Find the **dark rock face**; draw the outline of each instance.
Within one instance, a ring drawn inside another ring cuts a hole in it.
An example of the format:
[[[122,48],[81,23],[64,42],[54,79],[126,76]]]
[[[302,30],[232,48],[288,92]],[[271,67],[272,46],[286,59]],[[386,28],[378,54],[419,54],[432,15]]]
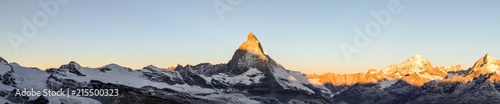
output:
[[[70,73],[73,74],[74,74],[78,76],[87,76],[85,75],[79,71],[80,69],[80,65],[78,63],[71,61],[69,64],[63,65],[56,69],[57,68],[51,68],[44,71],[50,74],[55,74],[64,76],[68,76],[66,75]]]
[[[59,69],[66,70],[70,73],[72,73],[79,76],[87,76],[83,74],[78,70],[80,69],[80,65],[78,63],[71,61],[70,63],[66,65],[62,65]]]
[[[116,97],[114,101],[110,103],[117,104],[135,104],[139,103],[156,104],[221,104],[225,102],[223,102],[210,100],[200,98],[192,97],[191,95],[182,93],[176,92],[170,89],[158,89],[154,87],[147,86],[140,89],[132,89],[125,91],[127,92],[120,93],[120,96]]]
[[[12,66],[8,63],[9,62],[1,57],[0,58],[0,65],[5,65],[9,66],[11,71],[14,71]],[[0,73],[0,75],[3,74],[5,73]]]
[[[167,83],[171,85],[176,84],[186,84],[191,86],[196,85],[205,88],[213,88],[210,81],[206,81],[202,76],[207,73],[209,72],[207,71],[199,71],[202,70],[210,70],[212,69],[202,69],[205,68],[214,68],[213,70],[216,70],[217,66],[217,65],[214,67],[213,65],[205,64],[201,64],[199,65],[193,66],[189,65],[185,66],[180,66],[180,65],[175,68],[174,71],[161,71],[155,70],[149,67],[144,67],[143,71],[144,70],[148,70],[145,72],[143,72],[143,77],[144,77],[154,82],[160,82]],[[165,73],[170,73],[168,74],[163,74]]]
[[[240,45],[239,49],[236,50],[232,58],[228,63],[228,69],[223,71],[227,71],[230,75],[238,75],[245,72],[251,68],[256,68],[262,72],[266,73],[270,73],[270,65],[276,65],[278,64],[267,55],[265,55],[261,44],[258,40],[253,34],[254,33],[250,33],[247,40]]]
[[[153,96],[146,94],[131,92],[126,92],[121,95],[122,96],[117,97],[117,99],[110,103],[117,104],[136,104],[140,103],[151,104],[157,103],[158,104],[189,104],[189,102],[183,102],[183,101],[179,99],[175,100],[174,99],[170,100],[163,99],[159,97]]]
[[[204,78],[203,79],[200,75],[192,73],[193,72],[187,71],[179,70],[180,75],[182,78],[184,82],[185,83],[189,85],[197,85],[204,88],[212,88],[211,85],[207,84],[207,83]]]
[[[227,73],[231,75],[238,75],[245,72],[249,70],[250,67],[255,68],[264,73],[271,73],[271,66],[269,65],[277,65],[277,63],[268,56],[266,54],[266,56],[268,60],[264,60],[259,57],[258,55],[252,53],[246,52],[248,51],[237,49],[231,60],[230,60],[227,65],[228,67],[226,74]]]
[[[361,103],[369,101],[374,100],[377,95],[378,89],[372,86],[375,86],[373,85],[366,85],[356,84],[345,91],[339,94],[339,96],[335,96],[334,99],[340,101],[346,102],[351,104],[354,103]]]
[[[257,97],[251,97],[250,99],[258,101],[263,103],[264,104],[282,104],[280,101],[274,98],[270,97],[261,97],[255,96]]]
[[[213,88],[218,89],[225,89],[229,88],[229,85],[227,85],[217,80],[213,79],[210,81]]]
[[[147,86],[140,88],[135,88],[123,85],[108,83],[104,83],[96,80],[92,80],[84,88],[99,89],[119,89],[119,96],[113,97],[89,97],[95,99],[105,104],[135,104],[139,103],[154,104],[160,103],[161,104],[189,104],[198,103],[202,104],[207,103],[223,103],[220,102],[204,99],[194,97],[188,94],[177,92],[171,89],[166,88],[164,89],[159,89],[155,87]]]
[[[420,87],[416,87],[409,84],[401,80],[397,82],[393,85],[387,88],[383,89],[379,89],[375,86],[367,85],[361,85],[357,84],[337,95],[332,98],[335,103],[339,103],[343,102],[351,104],[421,104],[425,103],[438,104],[467,104],[471,103],[492,104],[500,103],[500,95],[498,91],[500,90],[499,83],[491,83],[486,81],[491,75],[485,74],[487,75],[482,75],[476,78],[472,81],[468,83],[438,83],[438,81],[432,81],[427,83]]]
[[[107,68],[103,68],[99,69],[101,72],[105,72],[113,70],[112,69],[105,67]]]
[[[15,103],[25,103],[29,102],[29,97],[25,96],[15,96],[15,92],[16,93],[18,89],[14,89],[7,98],[7,100],[8,100]]]
[[[0,57],[0,63],[8,63],[4,58]]]
[[[78,82],[72,79],[66,79],[58,78],[52,75],[51,75],[47,78],[46,82],[46,86],[51,89],[53,90],[57,90],[61,88],[64,89],[76,89],[83,86],[86,86],[86,83],[84,83]]]
[[[164,74],[157,73],[151,72],[144,72],[143,75],[145,77],[149,80],[153,81],[154,82],[161,82],[168,83],[170,85],[176,84],[177,83],[173,81],[171,77]]]
[[[13,75],[13,71],[10,71],[6,73],[2,76],[2,80],[1,80],[3,84],[8,85],[15,87],[17,84],[15,81],[16,80],[14,76]]]
[[[8,91],[3,90],[5,91],[0,91],[0,97],[6,97],[8,95]]]
[[[42,96],[38,97],[35,101],[34,99],[33,104],[49,104],[49,100],[44,97],[45,96]]]
[[[19,89],[15,89],[12,91],[10,91],[10,94],[7,94],[8,90],[7,92],[3,91],[0,91],[0,97],[6,97],[7,100],[14,103],[27,104],[49,104],[49,100],[43,96],[41,96],[34,100],[30,100],[28,96],[17,96],[15,95],[18,90],[19,92]]]
[[[330,83],[328,83],[324,84],[325,87],[330,90],[331,93],[340,93],[348,89],[349,88],[351,87],[349,86],[336,86]]]
[[[178,65],[175,70],[177,71],[180,70],[185,70],[189,71],[193,73],[207,76],[211,76],[215,74],[216,74],[220,73],[216,71],[225,70],[227,69],[227,64],[219,64],[213,65],[209,63],[202,63],[194,66],[190,65],[182,66]]]

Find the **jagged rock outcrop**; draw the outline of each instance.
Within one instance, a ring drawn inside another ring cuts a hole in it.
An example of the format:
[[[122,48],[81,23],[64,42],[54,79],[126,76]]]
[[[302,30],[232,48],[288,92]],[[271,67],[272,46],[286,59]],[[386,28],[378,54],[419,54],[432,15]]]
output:
[[[61,65],[60,68],[56,69],[57,68],[51,68],[46,70],[48,73],[57,74],[61,75],[66,76],[69,74],[73,74],[79,76],[87,76],[79,71],[81,67],[79,64],[73,61],[71,61],[71,62],[65,65]],[[105,69],[99,69],[102,71],[107,70]]]
[[[232,58],[228,63],[228,71],[230,75],[237,75],[245,72],[249,70],[249,68],[256,68],[261,71],[265,73],[270,73],[270,70],[274,67],[281,67],[272,59],[269,56],[265,55],[262,46],[258,40],[253,33],[249,33],[247,40],[241,44],[239,48],[236,50]],[[272,65],[276,65],[276,66],[272,66]]]
[[[8,61],[1,57],[0,58],[0,75],[5,73],[10,70],[10,71],[14,71],[12,67],[9,63]]]
[[[34,99],[33,104],[49,104],[49,100],[45,97],[43,96],[38,97],[35,101]]]
[[[0,57],[0,63],[8,63],[4,58]]]
[[[17,91],[18,93],[19,89],[14,89],[14,91],[13,89],[9,95],[8,95],[7,99],[12,102],[15,103],[22,103],[29,102],[29,97],[27,96],[17,96],[15,95]]]
[[[9,71],[3,75],[2,76],[2,84],[11,86],[15,87],[17,84],[15,80],[17,79],[13,76],[14,71],[13,73],[13,71]]]

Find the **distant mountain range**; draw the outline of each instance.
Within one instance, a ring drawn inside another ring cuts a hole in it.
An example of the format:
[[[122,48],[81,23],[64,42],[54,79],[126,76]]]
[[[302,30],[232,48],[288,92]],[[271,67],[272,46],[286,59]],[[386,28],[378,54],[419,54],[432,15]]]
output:
[[[287,70],[269,56],[265,54],[262,46],[254,34],[250,33],[247,40],[236,50],[231,60],[226,64],[217,64],[203,63],[196,65],[182,65],[166,68],[159,68],[151,65],[138,70],[134,70],[115,64],[111,64],[97,68],[82,67],[76,62],[71,62],[58,68],[51,68],[43,71],[37,68],[24,67],[16,63],[11,63],[0,57],[0,103],[31,103],[42,104],[51,103],[58,104],[62,103],[67,104],[101,104],[134,104],[138,103],[181,104],[268,104],[330,104],[335,103],[366,104],[437,103],[441,104],[472,103],[500,103],[500,76],[498,72],[500,68],[500,61],[493,58],[488,54],[480,58],[473,67],[464,70],[460,65],[444,67],[435,67],[425,58],[421,55],[416,55],[399,64],[391,65],[384,69],[370,69],[365,73],[343,74],[327,73],[319,75],[315,74],[306,75],[300,72]],[[47,89],[53,90],[66,89],[70,90],[83,89],[118,89],[119,93],[115,96],[98,97],[94,96],[70,96],[66,97],[44,96],[16,96],[16,92],[25,88],[40,91]]]
[[[315,84],[315,86],[326,87],[331,90],[330,100],[336,103],[363,104],[400,104],[404,103],[417,104],[425,103],[440,104],[467,104],[472,103],[489,104],[500,103],[500,93],[497,91],[500,90],[500,61],[493,58],[488,54],[478,59],[474,66],[465,70],[459,65],[444,67],[434,67],[426,58],[418,54],[399,64],[394,65],[390,65],[386,68],[380,70],[374,69],[370,69],[365,73],[343,74],[327,73],[319,75],[317,74],[311,74],[307,75],[310,82]]]

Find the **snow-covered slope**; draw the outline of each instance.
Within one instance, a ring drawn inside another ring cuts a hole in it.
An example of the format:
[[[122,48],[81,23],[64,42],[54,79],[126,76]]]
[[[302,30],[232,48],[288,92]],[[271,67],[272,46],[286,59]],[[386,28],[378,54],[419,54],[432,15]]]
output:
[[[229,84],[233,85],[236,84],[243,84],[248,85],[253,84],[257,84],[261,83],[261,79],[264,77],[263,73],[258,70],[255,68],[250,68],[249,70],[245,72],[240,75],[234,76],[229,76],[223,73],[220,73],[216,75],[210,76],[212,77],[203,77],[207,80],[212,80],[212,79],[216,80]]]
[[[0,75],[5,73],[9,71],[11,71],[11,66],[7,63],[9,62],[1,57],[0,58],[0,69],[4,69],[2,70],[0,70]]]
[[[387,68],[380,70],[370,70],[366,73],[346,74],[336,74],[331,72],[321,75],[313,74],[308,76],[310,81],[316,84],[322,84],[331,90],[331,98],[334,103],[368,104],[405,103],[451,103],[500,103],[500,95],[498,91],[500,90],[500,75],[498,71],[499,60],[493,58],[488,54],[479,59],[476,64],[467,70],[463,70],[460,65],[445,67],[433,67],[428,60],[419,55],[415,55],[401,64],[391,65]],[[377,77],[366,77],[369,75],[373,75],[383,79],[374,83],[364,83],[363,80],[369,80]],[[333,84],[324,83],[329,81]]]
[[[4,59],[0,57],[0,103],[57,103],[104,104],[113,103],[117,104],[126,103],[185,103],[206,104],[257,104],[261,103],[268,104],[300,103],[313,104],[338,103],[366,104],[421,103],[500,103],[500,77],[500,61],[493,58],[488,54],[478,60],[475,65],[468,70],[463,70],[460,65],[445,67],[434,67],[426,58],[418,54],[399,64],[391,65],[383,69],[371,69],[364,73],[344,74],[328,73],[319,75],[315,74],[305,76],[301,72],[287,70],[268,55],[264,54],[263,47],[254,34],[250,33],[246,41],[236,50],[228,64],[219,64],[203,63],[195,65],[178,65],[174,67],[162,68],[151,65],[135,70],[115,64],[111,64],[95,68],[90,68],[72,61],[57,68],[42,70],[35,68],[25,67],[16,63],[9,63]],[[49,89],[53,90],[60,89],[116,89],[120,91],[119,96],[100,97],[76,96],[64,97],[44,96],[14,96],[13,91],[24,88],[38,90]]]
[[[85,67],[73,61],[59,67],[42,70],[35,68],[28,68],[14,63],[10,64],[5,60],[0,60],[0,75],[2,83],[0,87],[0,95],[4,92],[6,96],[0,96],[0,104],[5,102],[12,103],[30,102],[43,103],[49,102],[52,103],[92,103],[96,104],[103,103],[121,103],[125,102],[130,103],[138,102],[145,103],[149,102],[160,103],[228,103],[232,104],[237,103],[285,103],[289,102],[306,103],[330,103],[330,101],[322,96],[322,92],[328,92],[324,86],[321,90],[313,86],[304,75],[299,72],[286,70],[284,67],[278,64],[269,56],[264,54],[262,46],[256,37],[251,32],[246,41],[242,43],[231,59],[228,64],[217,64],[203,63],[196,65],[177,65],[176,67],[164,68],[160,68],[151,65],[147,66],[142,69],[133,70],[116,64],[111,64],[96,68]],[[25,88],[33,88],[38,91],[46,89],[80,89],[84,88],[101,89],[120,89],[120,95],[115,97],[80,97],[72,96],[68,98],[48,96],[44,97],[38,96],[21,96],[13,97],[12,92],[16,89],[22,89]]]

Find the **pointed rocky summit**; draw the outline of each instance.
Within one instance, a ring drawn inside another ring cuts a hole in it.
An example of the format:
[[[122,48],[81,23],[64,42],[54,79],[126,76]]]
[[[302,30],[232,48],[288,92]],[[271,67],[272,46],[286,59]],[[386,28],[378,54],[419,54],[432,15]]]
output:
[[[500,62],[497,62],[500,60],[497,60],[491,57],[490,54],[487,54],[482,57],[474,64],[473,69],[478,68],[484,67],[485,65],[492,64],[498,64],[496,65],[500,64]]]
[[[61,65],[59,69],[62,70],[67,70],[69,72],[79,76],[87,76],[83,74],[79,71],[81,67],[79,64],[73,61],[69,62],[71,63],[65,65]]]
[[[267,58],[264,54],[264,52],[262,46],[258,40],[252,32],[250,32],[246,41],[240,45],[239,50],[242,50],[247,52],[250,53],[257,55],[258,57],[264,60],[267,60]]]
[[[5,69],[10,69],[10,71],[14,72],[13,67],[10,65],[9,64],[6,60],[1,57],[0,58],[0,75],[6,73],[4,72],[8,70],[2,70]],[[0,76],[0,81],[2,79]]]
[[[262,46],[259,41],[256,37],[252,32],[250,32],[246,41],[242,43],[238,49],[237,49],[232,58],[228,63],[229,74],[230,73],[234,75],[237,75],[247,71],[250,68],[256,68],[262,72],[269,72],[270,65],[275,65],[277,66],[276,62],[266,55],[264,53]]]
[[[481,75],[482,74],[492,73],[495,72],[499,72],[500,68],[500,60],[497,60],[489,55],[490,54],[487,54],[485,55],[479,59],[478,60],[474,65],[471,70],[468,74],[474,76],[472,77],[477,77]]]

